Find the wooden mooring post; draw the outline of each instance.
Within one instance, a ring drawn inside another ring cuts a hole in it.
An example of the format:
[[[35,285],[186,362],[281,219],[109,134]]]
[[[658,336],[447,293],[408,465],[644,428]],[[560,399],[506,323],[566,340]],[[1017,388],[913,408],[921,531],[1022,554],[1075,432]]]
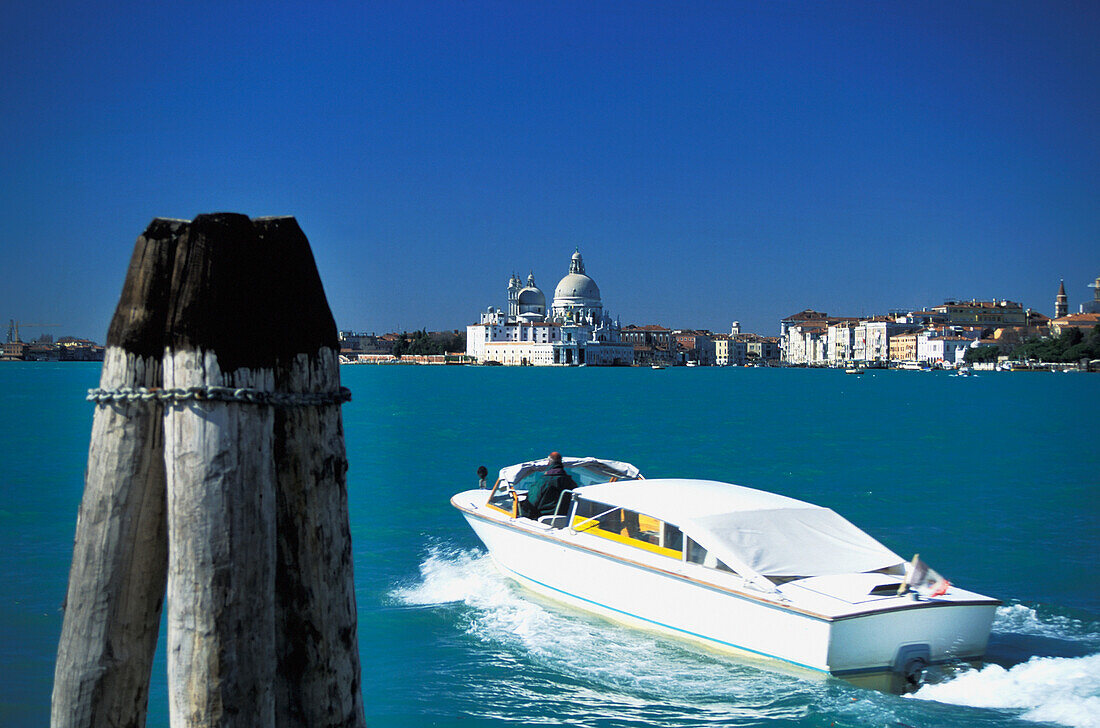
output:
[[[222,213],[198,216],[192,222],[156,220],[138,242],[108,343],[123,352],[106,357],[98,403],[53,694],[52,719],[54,726],[143,726],[161,602],[167,590],[169,712],[172,726],[364,726],[345,473],[347,467],[339,407],[349,396],[340,386],[336,330],[306,238],[293,218],[260,218]],[[141,353],[144,379],[112,372]],[[89,518],[100,501],[113,506],[118,527],[103,517]],[[94,477],[93,463],[110,461],[111,473]],[[111,619],[114,612],[140,612],[141,618]],[[77,610],[75,596],[96,606]],[[130,450],[145,452],[149,466]]]

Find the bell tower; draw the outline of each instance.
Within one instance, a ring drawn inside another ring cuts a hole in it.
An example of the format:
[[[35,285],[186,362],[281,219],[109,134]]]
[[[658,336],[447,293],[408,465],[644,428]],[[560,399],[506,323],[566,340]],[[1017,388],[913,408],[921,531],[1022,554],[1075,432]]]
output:
[[[508,289],[508,316],[512,318],[519,316],[519,295],[522,288],[521,282],[518,276],[513,272],[509,280]]]
[[[1060,282],[1058,294],[1056,295],[1055,310],[1054,318],[1061,318],[1068,315],[1068,298],[1065,291],[1064,280]]]

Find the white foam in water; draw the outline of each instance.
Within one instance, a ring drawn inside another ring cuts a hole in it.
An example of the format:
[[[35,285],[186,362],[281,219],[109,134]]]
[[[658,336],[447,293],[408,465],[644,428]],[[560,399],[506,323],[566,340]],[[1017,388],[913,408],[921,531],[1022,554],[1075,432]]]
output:
[[[467,631],[481,640],[506,644],[519,642],[527,654],[534,658],[558,663],[594,653],[603,654],[603,659],[585,664],[586,671],[615,672],[624,661],[643,662],[657,645],[642,635],[633,635],[627,640],[616,640],[615,630],[598,630],[582,619],[572,619],[548,609],[528,595],[523,595],[495,569],[489,556],[484,552],[433,548],[420,565],[421,581],[395,589],[391,595],[407,604],[425,605],[461,602],[474,609]],[[621,660],[606,660],[609,648],[620,654]],[[631,674],[623,669],[621,678]],[[605,673],[604,678],[616,677]]]
[[[412,605],[438,605],[463,601],[471,606],[488,606],[507,599],[507,588],[495,575],[491,560],[483,551],[433,548],[420,565],[421,581],[392,590],[391,595],[404,603]]]
[[[557,673],[579,677],[589,686],[600,685],[614,689],[618,701],[631,702],[631,695],[659,696],[663,704],[682,704],[695,710],[729,715],[745,709],[742,700],[763,712],[780,694],[803,690],[799,680],[779,677],[714,659],[636,630],[622,629],[575,614],[551,609],[516,587],[495,569],[489,556],[483,552],[438,548],[433,548],[420,565],[421,581],[394,589],[390,595],[409,605],[462,603],[471,608],[467,632],[482,641],[498,645],[518,647],[528,660],[551,667]],[[580,699],[579,686],[562,698]]]
[[[908,697],[973,707],[1009,710],[1030,721],[1055,723],[1076,728],[1100,728],[1100,654],[1081,657],[1036,657],[1008,669],[994,664],[958,673],[956,677],[944,683],[926,685]],[[1085,622],[1058,615],[1041,615],[1032,608],[1019,603],[998,608],[993,627],[994,633],[1039,636],[1087,644],[1100,642],[1100,635]]]
[[[1020,603],[998,607],[992,630],[997,633],[1022,634],[1054,638],[1079,642],[1100,644],[1100,634],[1081,621],[1067,617],[1054,615],[1041,617],[1036,610]]]
[[[636,699],[674,711],[678,705],[693,721],[736,716],[755,720],[791,717],[781,705],[786,701],[798,705],[826,703],[842,714],[854,715],[870,709],[876,721],[894,714],[888,703],[868,695],[857,700],[850,692],[840,692],[837,705],[823,685],[749,668],[685,648],[637,630],[624,629],[551,608],[516,587],[497,571],[484,551],[434,547],[420,565],[420,580],[394,589],[390,595],[405,604],[420,606],[460,603],[470,608],[465,616],[467,633],[487,643],[518,650],[533,663],[552,666],[555,673],[580,678],[581,684],[562,685],[558,698],[563,705],[571,701],[606,705],[612,694],[620,709]],[[1030,721],[1057,723],[1072,728],[1100,728],[1100,656],[1068,658],[1037,657],[1007,670],[997,665],[961,672],[945,683],[926,685],[909,698],[1006,711]],[[1094,628],[1071,618],[1042,616],[1023,604],[999,608],[993,630],[1000,633],[1030,634],[1087,643],[1100,639]]]
[[[1056,723],[1074,728],[1092,728],[1100,726],[1100,654],[1076,658],[1034,657],[1027,662],[1006,669],[997,665],[988,665],[979,670],[965,672],[945,683],[925,685],[910,697],[973,707],[1017,710],[1023,711],[1019,716],[1031,721]]]

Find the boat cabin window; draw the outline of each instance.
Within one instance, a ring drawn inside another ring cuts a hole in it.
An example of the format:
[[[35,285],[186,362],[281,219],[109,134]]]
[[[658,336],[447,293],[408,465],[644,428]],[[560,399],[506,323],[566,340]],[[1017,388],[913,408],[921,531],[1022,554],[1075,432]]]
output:
[[[618,508],[594,501],[578,499],[572,525],[575,530],[624,543],[677,559],[682,559],[683,537],[679,528],[655,518],[626,509]]]
[[[707,549],[701,546],[693,540],[688,537],[685,558],[686,561],[717,569],[723,571],[734,573],[730,568],[712,554],[709,553]]]

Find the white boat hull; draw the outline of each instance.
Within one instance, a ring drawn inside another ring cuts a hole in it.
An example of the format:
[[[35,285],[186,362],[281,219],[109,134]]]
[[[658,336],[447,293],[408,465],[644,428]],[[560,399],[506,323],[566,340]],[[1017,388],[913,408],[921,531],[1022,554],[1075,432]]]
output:
[[[868,609],[841,616],[817,614],[753,589],[738,591],[703,581],[702,566],[667,560],[667,565],[606,553],[592,547],[593,538],[565,530],[546,529],[523,519],[509,519],[489,510],[455,502],[503,572],[525,586],[543,595],[622,622],[701,642],[720,649],[814,671],[841,676],[882,674],[896,677],[906,667],[897,663],[911,655],[928,663],[976,659],[983,655],[998,601],[986,598],[979,602],[915,602],[890,609]]]

